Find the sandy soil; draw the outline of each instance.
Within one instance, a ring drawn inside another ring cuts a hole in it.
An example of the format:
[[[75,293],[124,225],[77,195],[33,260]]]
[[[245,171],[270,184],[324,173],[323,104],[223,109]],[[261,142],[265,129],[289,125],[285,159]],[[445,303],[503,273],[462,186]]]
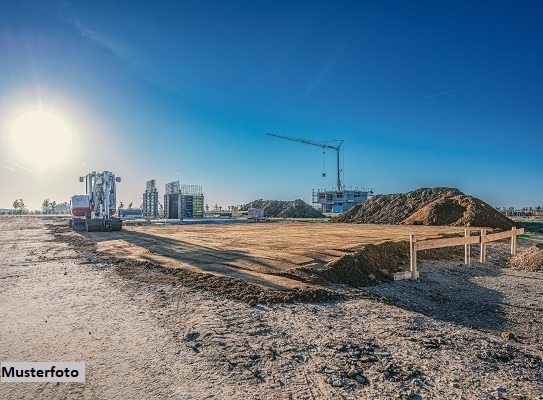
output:
[[[356,399],[441,398],[492,399],[543,399],[542,329],[543,321],[541,273],[504,268],[508,244],[489,244],[489,264],[466,267],[450,261],[421,261],[421,281],[395,282],[364,289],[326,288],[341,294],[344,300],[248,305],[174,274],[169,274],[151,264],[119,264],[97,254],[87,241],[70,240],[58,234],[64,221],[33,219],[0,219],[0,361],[85,361],[88,380],[83,384],[0,384],[0,399],[104,398],[121,399],[162,398],[199,399],[207,398],[260,399]],[[230,234],[232,242],[252,243],[254,235],[237,239]],[[210,240],[200,246],[220,247],[210,232]],[[215,279],[233,279],[215,275]]]
[[[196,272],[203,272],[242,279],[274,289],[298,289],[307,286],[298,280],[288,278],[288,273],[303,267],[317,269],[342,256],[349,253],[364,243],[379,243],[390,240],[396,241],[409,240],[409,233],[416,233],[420,239],[461,233],[463,229],[451,227],[404,226],[303,223],[284,223],[213,225],[150,226],[126,227],[123,231],[107,233],[81,233],[90,240],[97,242],[97,250],[119,258],[152,262],[168,268],[180,268]]]

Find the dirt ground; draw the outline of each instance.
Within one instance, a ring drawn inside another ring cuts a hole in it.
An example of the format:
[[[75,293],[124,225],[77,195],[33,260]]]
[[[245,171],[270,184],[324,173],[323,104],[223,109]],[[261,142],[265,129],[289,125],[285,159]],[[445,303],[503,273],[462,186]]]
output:
[[[386,241],[402,241],[409,240],[409,233],[416,233],[419,239],[430,238],[461,233],[464,229],[448,227],[376,225],[330,224],[282,222],[255,224],[147,226],[127,227],[120,232],[100,233],[81,233],[86,238],[97,243],[97,250],[118,258],[155,263],[167,268],[180,269],[242,279],[249,282],[273,289],[306,289],[308,285],[296,279],[289,278],[289,274],[295,274],[301,268],[317,270],[323,268],[328,263],[354,251],[362,244],[369,243],[377,244]],[[72,232],[72,236],[80,235]]]
[[[111,399],[171,398],[188,399],[397,399],[401,398],[430,399],[543,399],[543,342],[542,273],[506,268],[508,243],[489,244],[487,265],[462,266],[458,261],[421,260],[421,280],[394,282],[358,289],[337,285],[321,289],[340,295],[338,299],[294,298],[293,302],[251,303],[234,299],[214,287],[218,280],[232,283],[239,290],[252,283],[232,277],[219,266],[230,264],[256,278],[254,285],[269,290],[302,291],[315,286],[267,271],[283,273],[302,263],[323,262],[348,251],[376,234],[359,231],[360,242],[352,238],[352,234],[337,232],[323,235],[318,224],[288,225],[291,233],[280,236],[272,231],[277,224],[249,226],[189,226],[183,234],[167,227],[151,232],[142,227],[99,238],[71,236],[64,233],[65,220],[14,218],[0,221],[0,361],[85,361],[88,375],[85,384],[0,384],[0,399],[106,398]],[[156,257],[165,257],[190,266],[186,274],[173,274],[158,266]],[[117,247],[135,260],[123,263],[100,251]],[[165,235],[164,247],[156,247],[160,235]],[[394,236],[404,241],[405,226]],[[188,258],[178,259],[173,253],[184,251]],[[265,237],[267,246],[255,246]],[[519,241],[519,250],[530,245]]]

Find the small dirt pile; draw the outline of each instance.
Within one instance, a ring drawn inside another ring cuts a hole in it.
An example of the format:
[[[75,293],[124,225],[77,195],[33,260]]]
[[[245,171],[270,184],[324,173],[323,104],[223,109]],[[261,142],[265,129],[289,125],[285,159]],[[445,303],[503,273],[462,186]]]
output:
[[[460,195],[447,198],[439,199],[421,208],[403,221],[402,224],[421,225],[439,225],[488,227],[501,230],[509,230],[516,225],[513,221],[506,217],[491,206],[477,198],[465,195]]]
[[[409,242],[405,241],[394,242],[390,241],[376,245],[372,244],[363,245],[351,253],[329,263],[323,269],[315,270],[308,268],[300,268],[301,272],[311,275],[311,282],[320,284],[333,283],[345,284],[354,287],[369,286],[391,281],[391,273],[409,270]],[[420,259],[461,259],[463,252],[458,248],[443,248],[417,252]]]
[[[292,201],[264,200],[260,199],[244,205],[241,209],[241,211],[246,211],[250,208],[264,208],[265,216],[275,218],[326,218],[323,214],[312,207],[300,199]]]
[[[508,230],[517,225],[511,220],[480,199],[466,195],[454,188],[422,188],[403,194],[394,194],[377,196],[358,205],[334,219],[334,222],[393,224],[470,226],[487,227],[500,230]]]
[[[322,270],[317,272],[317,276],[326,282],[346,284],[353,287],[373,285],[383,283],[391,280],[390,274],[400,270],[408,265],[409,243],[402,240],[402,242],[386,242],[378,245],[368,244],[363,246],[355,252],[344,256],[331,262]]]
[[[358,205],[343,213],[334,219],[335,222],[365,223],[388,224],[399,224],[419,209],[431,203],[436,200],[464,194],[456,188],[422,188],[407,193],[378,195]]]
[[[508,263],[509,265],[517,268],[521,268],[530,271],[543,271],[543,244],[537,244],[517,253],[516,255],[512,257]]]

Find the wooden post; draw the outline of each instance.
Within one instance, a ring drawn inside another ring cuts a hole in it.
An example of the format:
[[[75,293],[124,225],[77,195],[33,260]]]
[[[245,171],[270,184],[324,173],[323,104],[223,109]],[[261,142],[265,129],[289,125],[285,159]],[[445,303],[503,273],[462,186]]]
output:
[[[485,237],[486,233],[486,229],[481,229],[481,233],[480,252],[480,263],[482,264],[486,264],[486,242],[483,242],[483,238]]]
[[[511,240],[511,255],[515,255],[516,253],[516,227],[513,227],[512,230],[514,231]]]
[[[417,256],[415,246],[416,239],[414,234],[410,234],[410,259],[411,279],[415,281],[419,277],[417,265]]]
[[[471,262],[470,255],[470,244],[465,244],[465,264],[469,266]],[[470,235],[470,229],[465,229],[465,237],[469,237]]]

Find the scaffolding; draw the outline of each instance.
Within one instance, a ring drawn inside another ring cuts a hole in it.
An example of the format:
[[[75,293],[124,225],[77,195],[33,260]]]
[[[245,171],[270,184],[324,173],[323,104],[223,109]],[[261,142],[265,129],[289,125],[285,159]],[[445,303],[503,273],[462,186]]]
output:
[[[361,188],[355,187],[354,190],[351,186],[349,189],[337,190],[330,190],[312,189],[312,202],[314,208],[323,213],[340,213],[348,210],[355,205],[367,200],[369,197],[373,196],[375,192],[374,188]]]
[[[175,182],[167,183],[165,188],[164,203],[165,218],[170,219],[185,219],[204,218],[204,196],[202,190],[202,186],[198,185],[180,185],[178,181]]]

